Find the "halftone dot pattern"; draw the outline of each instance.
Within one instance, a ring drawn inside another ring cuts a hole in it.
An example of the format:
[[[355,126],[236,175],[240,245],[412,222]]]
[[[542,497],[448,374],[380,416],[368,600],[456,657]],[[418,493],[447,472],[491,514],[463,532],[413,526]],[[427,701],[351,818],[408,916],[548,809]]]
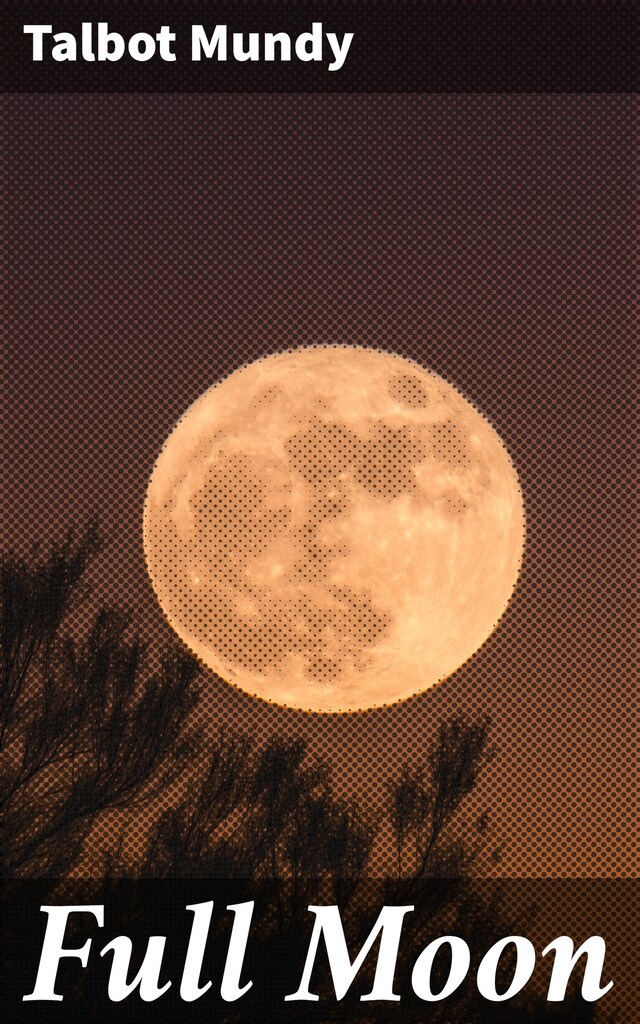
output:
[[[382,806],[387,778],[422,759],[440,723],[456,714],[491,716],[495,755],[474,797],[474,812],[487,808],[503,858],[497,870],[510,875],[627,876],[637,875],[637,693],[634,675],[634,374],[632,293],[634,99],[622,96],[148,96],[18,96],[7,99],[9,299],[4,319],[10,342],[5,392],[8,451],[4,524],[7,541],[25,547],[98,514],[108,541],[95,576],[96,597],[134,606],[153,644],[173,639],[146,576],[142,548],[142,511],[149,475],[166,437],[185,410],[211,385],[246,362],[304,344],[357,344],[410,357],[456,386],[492,423],[517,468],[526,506],[527,536],[520,582],[498,630],[455,675],[426,694],[390,708],[344,716],[309,715],[257,701],[203,672],[198,717],[208,729],[230,724],[260,737],[274,732],[307,737],[310,753],[332,761],[339,784],[372,813]]]
[[[404,358],[347,345],[300,348],[248,364],[201,396],[187,411],[166,442],[152,474],[145,504],[143,533],[147,566],[160,604],[179,636],[206,666],[254,696],[307,711],[346,712],[383,706],[429,688],[461,666],[493,631],[516,583],[524,537],[522,498],[513,466],[491,426],[445,381]]]

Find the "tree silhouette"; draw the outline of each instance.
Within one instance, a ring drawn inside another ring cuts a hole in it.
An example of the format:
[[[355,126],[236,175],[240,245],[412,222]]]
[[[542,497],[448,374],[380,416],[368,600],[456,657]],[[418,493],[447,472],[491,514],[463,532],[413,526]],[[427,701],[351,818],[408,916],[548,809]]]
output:
[[[282,959],[308,942],[308,906],[324,899],[339,903],[358,949],[372,929],[381,904],[420,904],[421,913],[408,921],[397,969],[398,986],[408,994],[394,1010],[394,1020],[497,1022],[518,1019],[524,1024],[559,1021],[590,1024],[596,1010],[574,997],[558,1011],[531,994],[506,1008],[488,1004],[468,988],[440,1004],[417,1005],[409,990],[410,970],[419,952],[435,934],[455,934],[467,939],[470,948],[484,950],[509,930],[496,899],[482,897],[460,884],[489,844],[488,817],[482,813],[463,834],[459,815],[490,756],[487,719],[470,723],[458,718],[442,724],[420,767],[407,767],[388,784],[386,808],[374,819],[336,791],[330,765],[310,757],[304,739],[273,736],[260,744],[253,738],[221,728],[214,737],[196,735],[188,723],[197,700],[197,663],[178,644],[151,660],[128,612],[105,606],[89,617],[81,614],[88,568],[102,544],[93,523],[79,535],[71,531],[62,542],[24,558],[9,552],[0,563],[0,634],[2,674],[0,697],[0,860],[5,878],[20,879],[69,876],[78,864],[86,839],[100,816],[113,810],[144,811],[150,820],[147,840],[133,861],[124,851],[125,825],[103,859],[104,885],[119,878],[248,880],[269,886],[271,899],[258,926],[257,968],[266,979],[277,977]],[[351,999],[298,1005],[299,1021],[387,1021],[389,1009]],[[267,1020],[253,993],[219,1019],[258,1022]],[[331,974],[319,963],[316,990],[331,993]],[[170,807],[165,807],[166,792],[176,782]],[[371,962],[361,972],[371,983]]]
[[[388,787],[389,814],[393,830],[398,877],[408,877],[416,880],[435,875],[459,876],[470,863],[476,850],[469,840],[464,847],[445,840],[447,829],[464,799],[473,789],[479,775],[489,758],[487,739],[489,723],[487,719],[471,724],[457,718],[440,726],[435,746],[427,754],[425,766],[416,769],[404,768],[399,780],[394,780]],[[488,818],[484,813],[476,822],[476,831],[479,836],[487,830]]]
[[[111,607],[99,610],[82,636],[73,635],[70,619],[83,595],[83,582],[87,567],[101,546],[97,530],[93,524],[79,536],[69,533],[62,543],[25,559],[10,552],[0,563],[0,637],[2,649],[2,683],[0,693],[0,734],[2,741],[0,860],[5,877],[64,876],[75,864],[92,825],[103,811],[149,802],[181,772],[191,749],[184,727],[197,696],[194,682],[197,666],[180,648],[166,652],[156,673],[146,670],[144,646],[132,628],[131,616]]]

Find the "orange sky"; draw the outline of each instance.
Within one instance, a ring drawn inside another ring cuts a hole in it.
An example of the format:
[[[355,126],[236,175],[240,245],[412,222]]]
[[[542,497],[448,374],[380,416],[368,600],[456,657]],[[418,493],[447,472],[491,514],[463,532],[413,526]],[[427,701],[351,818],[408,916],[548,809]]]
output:
[[[536,96],[322,96],[39,96],[8,99],[10,291],[8,376],[4,394],[9,435],[4,531],[12,544],[52,537],[97,511],[109,540],[96,579],[100,593],[133,606],[152,635],[170,637],[145,575],[141,546],[141,515],[146,482],[161,445],[179,415],[213,382],[245,361],[301,343],[358,342],[409,355],[457,385],[492,420],[519,470],[529,530],[521,581],[504,622],[480,651],[444,685],[392,708],[348,716],[317,717],[259,703],[208,676],[203,679],[201,712],[207,723],[229,722],[262,735],[274,730],[306,734],[312,752],[333,761],[344,788],[373,809],[380,802],[388,774],[422,758],[440,721],[458,713],[491,715],[495,755],[476,800],[490,811],[506,874],[637,875],[636,746],[638,701],[633,672],[633,545],[631,225],[632,110],[626,97]]]

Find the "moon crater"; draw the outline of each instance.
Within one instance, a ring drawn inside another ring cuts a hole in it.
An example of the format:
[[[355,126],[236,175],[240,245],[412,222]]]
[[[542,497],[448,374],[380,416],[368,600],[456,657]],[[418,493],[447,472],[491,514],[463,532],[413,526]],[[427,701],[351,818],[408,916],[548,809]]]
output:
[[[342,711],[388,704],[426,689],[456,670],[487,638],[505,609],[518,575],[524,536],[523,505],[515,471],[494,429],[457,391],[438,376],[401,357],[357,348],[324,347],[298,350],[254,362],[210,389],[188,409],[166,442],[150,480],[144,512],[144,547],[152,584],[170,623],[195,654],[220,676],[259,697],[308,710]]]

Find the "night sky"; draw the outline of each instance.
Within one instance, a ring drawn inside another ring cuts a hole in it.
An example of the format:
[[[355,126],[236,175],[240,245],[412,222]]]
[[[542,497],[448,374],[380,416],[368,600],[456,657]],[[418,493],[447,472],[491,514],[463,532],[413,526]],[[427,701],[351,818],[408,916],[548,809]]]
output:
[[[334,762],[341,786],[373,811],[381,804],[388,775],[422,758],[441,722],[456,714],[491,715],[494,753],[474,805],[490,811],[502,874],[627,876],[637,875],[636,750],[638,703],[633,673],[633,515],[632,217],[633,99],[617,96],[148,96],[18,96],[8,99],[9,352],[4,389],[8,441],[3,528],[7,543],[24,548],[53,539],[97,512],[108,541],[95,574],[96,597],[133,606],[147,635],[164,643],[172,639],[144,570],[141,541],[142,502],[154,460],[176,420],[207,387],[248,360],[302,344],[353,343],[405,354],[448,379],[482,411],[500,434],[520,474],[527,512],[527,542],[520,584],[500,627],[463,668],[437,689],[392,708],[348,716],[310,716],[258,702],[203,672],[199,714],[213,729],[222,722],[265,736],[274,731],[308,736],[310,752]]]

